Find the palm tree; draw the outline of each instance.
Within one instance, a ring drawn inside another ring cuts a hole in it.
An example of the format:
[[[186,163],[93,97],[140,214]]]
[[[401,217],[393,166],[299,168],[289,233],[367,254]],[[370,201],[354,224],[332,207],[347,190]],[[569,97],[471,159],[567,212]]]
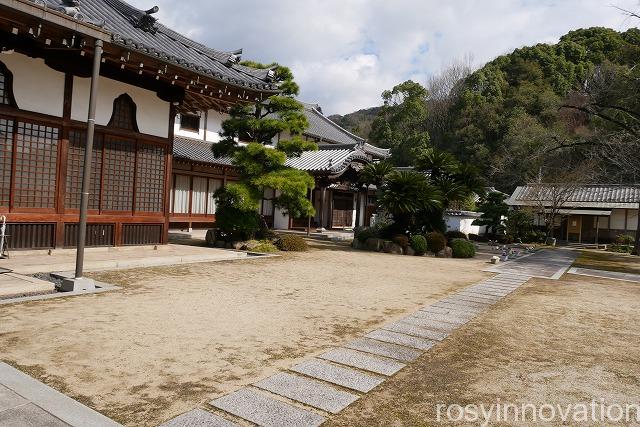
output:
[[[459,166],[459,163],[454,156],[449,153],[431,148],[429,148],[417,154],[416,165],[417,169],[429,172],[432,179],[437,179],[443,176],[453,175]]]
[[[371,163],[365,166],[361,172],[360,181],[367,186],[374,185],[380,188],[384,183],[387,177],[391,175],[394,171],[393,166],[387,162],[380,162],[376,163]]]
[[[401,233],[405,233],[415,227],[417,218],[424,212],[436,210],[441,208],[441,196],[438,190],[429,182],[423,173],[402,171],[396,172],[387,177],[380,203],[393,218],[394,222],[394,228]]]

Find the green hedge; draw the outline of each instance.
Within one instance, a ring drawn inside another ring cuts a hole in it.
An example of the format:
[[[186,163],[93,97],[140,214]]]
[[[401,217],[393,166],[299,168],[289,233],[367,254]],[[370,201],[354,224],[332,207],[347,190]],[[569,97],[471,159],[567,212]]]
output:
[[[428,248],[427,241],[425,237],[421,235],[414,235],[410,237],[410,245],[414,250],[417,256],[422,256],[427,252]]]
[[[470,258],[474,257],[476,252],[475,247],[473,243],[465,239],[454,239],[448,244],[452,249],[454,259],[455,258]]]
[[[436,254],[446,248],[447,242],[446,237],[442,233],[436,232],[430,232],[425,235],[426,240],[428,249],[432,253]]]

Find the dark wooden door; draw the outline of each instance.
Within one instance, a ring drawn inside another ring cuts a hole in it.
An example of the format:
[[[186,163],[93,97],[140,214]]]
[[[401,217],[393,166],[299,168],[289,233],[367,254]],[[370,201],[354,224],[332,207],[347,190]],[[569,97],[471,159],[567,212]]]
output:
[[[352,227],[353,223],[353,217],[354,201],[353,194],[345,193],[334,193],[333,198],[332,223],[332,228],[339,228]]]

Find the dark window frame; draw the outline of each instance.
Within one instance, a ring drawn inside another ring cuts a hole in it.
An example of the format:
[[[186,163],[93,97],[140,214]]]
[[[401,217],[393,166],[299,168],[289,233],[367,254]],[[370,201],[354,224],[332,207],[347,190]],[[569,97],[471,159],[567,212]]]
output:
[[[126,93],[117,97],[113,102],[112,116],[107,126],[121,129],[130,130],[139,133],[139,130],[137,122],[137,106],[131,97]],[[121,124],[124,119],[125,123]]]
[[[190,132],[199,133],[200,129],[201,117],[197,115],[193,114],[186,114],[182,113],[180,119],[180,130],[188,131]],[[194,121],[192,123],[188,123],[189,119]],[[194,127],[196,119],[198,124]],[[185,119],[188,119],[186,125],[185,123]]]

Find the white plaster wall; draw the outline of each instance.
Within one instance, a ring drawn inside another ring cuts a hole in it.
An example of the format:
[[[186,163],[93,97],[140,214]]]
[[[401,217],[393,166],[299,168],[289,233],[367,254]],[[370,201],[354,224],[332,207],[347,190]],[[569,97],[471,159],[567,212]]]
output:
[[[36,59],[17,53],[0,55],[0,59],[12,73],[14,82],[13,89],[17,104],[20,109],[59,117],[63,116],[64,92],[64,85],[65,75],[48,67],[42,59]]]
[[[289,215],[284,213],[281,208],[275,207],[274,212],[274,229],[281,230],[289,230]],[[276,191],[276,197],[280,195],[280,191]]]
[[[466,234],[473,234],[480,235],[483,227],[471,224],[476,220],[473,218],[468,218],[452,216],[445,216],[445,220],[447,227],[447,231],[458,231],[462,232]]]
[[[181,116],[176,117],[174,128],[174,135],[181,136],[189,138],[204,140],[204,113],[200,118],[200,122],[199,131],[197,132],[186,130],[181,129]]]
[[[155,92],[140,88],[103,77],[99,78],[99,94],[97,102],[96,119],[96,124],[107,126],[112,114],[114,99],[125,93],[131,97],[137,106],[137,123],[141,133],[165,138],[168,137],[168,129],[170,105],[156,96]],[[87,121],[91,78],[74,77],[72,108],[71,115],[73,120]]]
[[[207,118],[207,129],[206,140],[212,142],[218,142],[221,140],[220,133],[222,130],[222,122],[226,120],[230,117],[228,114],[223,113],[213,110],[209,110]]]
[[[636,231],[638,226],[638,210],[628,210],[628,214],[627,229],[630,231]]]
[[[610,217],[609,228],[615,230],[625,230],[625,209],[613,209]]]

